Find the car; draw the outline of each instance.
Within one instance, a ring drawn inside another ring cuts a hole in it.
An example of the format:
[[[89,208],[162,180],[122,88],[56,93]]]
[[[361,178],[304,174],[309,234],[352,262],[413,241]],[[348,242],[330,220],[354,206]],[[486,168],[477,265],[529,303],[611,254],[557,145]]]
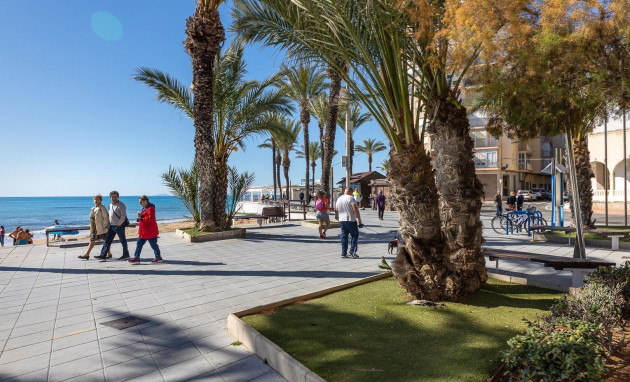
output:
[[[536,200],[536,196],[531,191],[527,190],[518,190],[517,194],[522,194],[523,196],[523,200],[529,202]]]
[[[536,195],[536,199],[539,200],[550,200],[550,196],[547,191],[543,188],[534,188],[530,191]]]

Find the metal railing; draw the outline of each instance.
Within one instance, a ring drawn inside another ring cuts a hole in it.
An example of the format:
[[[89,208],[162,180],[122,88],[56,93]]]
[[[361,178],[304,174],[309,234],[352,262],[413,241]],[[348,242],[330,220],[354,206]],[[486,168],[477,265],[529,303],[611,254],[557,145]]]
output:
[[[606,192],[608,192],[608,202],[624,202],[624,190],[593,190],[593,202],[604,202],[605,200]],[[630,189],[627,194],[627,200],[630,201]]]

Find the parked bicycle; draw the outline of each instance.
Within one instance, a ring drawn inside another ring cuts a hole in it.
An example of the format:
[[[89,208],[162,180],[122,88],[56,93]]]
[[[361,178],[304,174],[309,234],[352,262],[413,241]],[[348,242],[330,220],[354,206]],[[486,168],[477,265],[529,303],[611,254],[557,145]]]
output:
[[[547,225],[546,220],[542,217],[542,213],[536,210],[536,207],[528,206],[524,211],[506,210],[508,212],[504,215],[494,217],[491,223],[493,230],[498,234],[512,234],[526,231],[528,236],[532,234],[530,228],[533,225]]]

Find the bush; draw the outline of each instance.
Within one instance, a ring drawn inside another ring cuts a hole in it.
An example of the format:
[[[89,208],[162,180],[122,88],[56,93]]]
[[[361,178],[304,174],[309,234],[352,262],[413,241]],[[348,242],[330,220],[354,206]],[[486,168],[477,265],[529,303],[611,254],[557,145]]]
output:
[[[601,344],[608,354],[612,354],[613,348],[613,334],[617,329],[622,330],[624,322],[621,313],[621,307],[623,304],[623,299],[621,295],[620,286],[614,286],[611,288],[605,285],[596,283],[586,285],[579,291],[571,295],[564,295],[556,304],[551,307],[551,317],[542,318],[550,324],[554,324],[558,320],[579,320],[597,324],[601,324],[603,329],[599,336],[598,341]]]
[[[624,264],[618,267],[600,267],[588,275],[587,280],[587,284],[599,284],[608,286],[609,288],[613,288],[617,286],[621,286],[621,293],[625,301],[624,307],[625,313],[630,313],[630,261],[626,261]]]
[[[555,323],[541,322],[534,323],[528,322],[528,328],[525,333],[516,336],[508,341],[509,350],[503,352],[502,359],[505,364],[509,374],[515,374],[521,381],[600,381],[607,370],[603,357],[604,351],[597,343],[597,339],[603,329],[602,326],[587,322],[557,319]]]

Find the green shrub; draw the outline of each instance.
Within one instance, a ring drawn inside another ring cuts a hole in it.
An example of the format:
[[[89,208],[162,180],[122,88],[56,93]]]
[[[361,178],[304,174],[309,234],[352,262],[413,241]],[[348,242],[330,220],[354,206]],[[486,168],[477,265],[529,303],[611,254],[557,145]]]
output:
[[[559,319],[555,323],[541,322],[534,323],[528,322],[529,326],[525,333],[516,336],[508,341],[509,349],[502,354],[502,359],[506,366],[507,373],[514,375],[523,381],[600,381],[607,370],[603,357],[604,353],[602,348],[597,344],[597,339],[603,329],[601,325],[580,321],[563,320]]]
[[[563,296],[556,304],[551,307],[551,316],[542,319],[553,325],[558,320],[578,320],[597,324],[601,324],[603,329],[600,334],[598,340],[608,354],[612,354],[613,350],[613,333],[617,330],[622,330],[624,323],[622,316],[621,307],[624,301],[621,295],[621,287],[617,285],[612,287],[597,283],[585,285],[581,290],[570,295]]]
[[[618,267],[600,267],[588,275],[587,280],[587,284],[601,284],[612,288],[616,286],[621,286],[621,292],[625,301],[625,305],[624,310],[630,314],[630,261],[626,261],[624,264]]]

